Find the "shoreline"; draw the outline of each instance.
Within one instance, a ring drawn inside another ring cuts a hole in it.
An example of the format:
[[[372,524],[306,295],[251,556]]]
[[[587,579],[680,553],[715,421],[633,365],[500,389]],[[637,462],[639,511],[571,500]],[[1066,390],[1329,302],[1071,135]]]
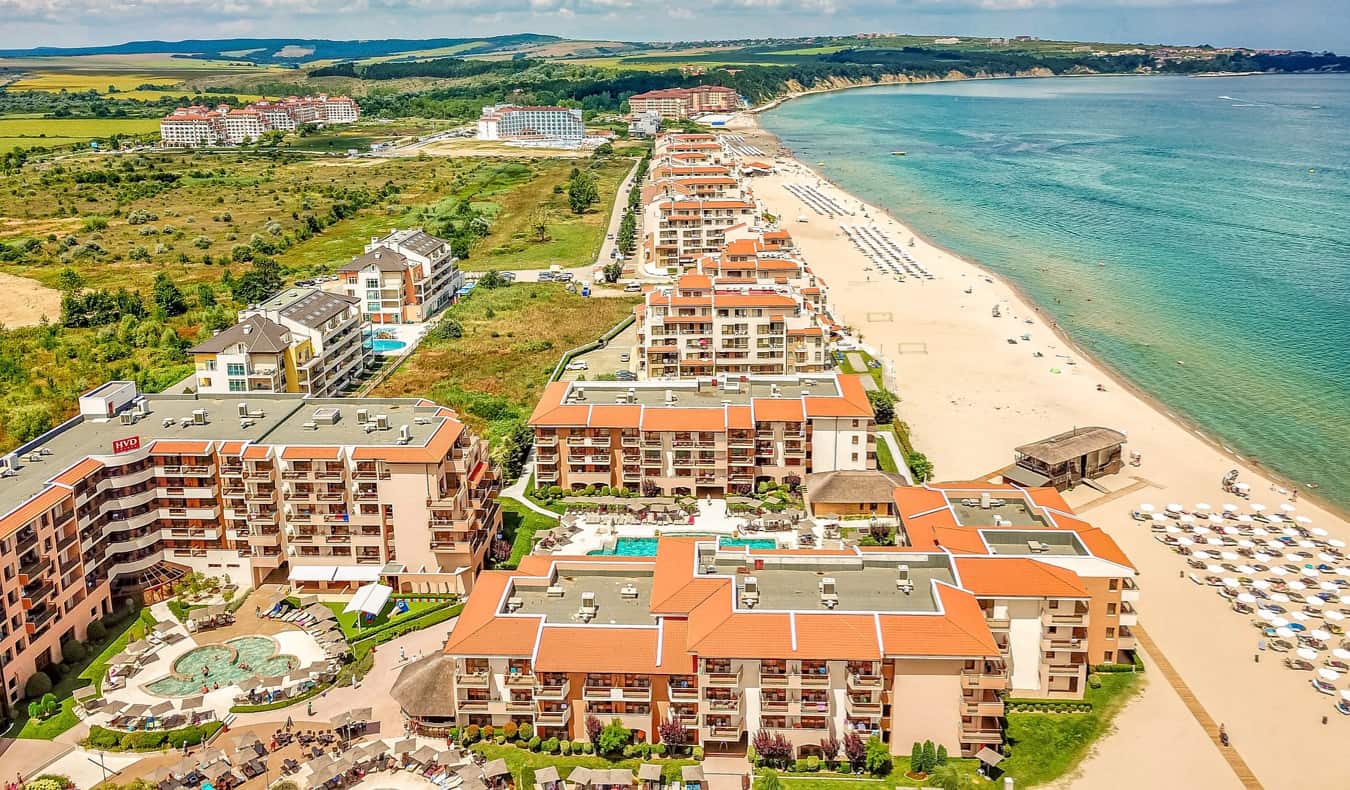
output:
[[[781,158],[788,159],[820,180],[829,184],[846,197],[902,226],[913,236],[933,248],[970,266],[1010,291],[1018,302],[1042,319],[1047,329],[1062,343],[1082,360],[1096,367],[1112,384],[1129,393],[1176,427],[1208,445],[1240,468],[1247,467],[1253,472],[1289,489],[1299,491],[1299,497],[1312,502],[1341,520],[1350,521],[1350,508],[1327,500],[1315,485],[1296,481],[1252,456],[1243,454],[1222,437],[1209,433],[1200,425],[1139,385],[1114,366],[1108,358],[1090,352],[1079,343],[1017,283],[1004,275],[990,269],[980,261],[957,253],[935,240],[905,218],[896,215],[888,208],[862,200],[809,162],[804,161],[777,136],[759,123],[759,113],[779,106],[791,99],[813,94],[926,82],[882,83],[834,87],[790,95],[746,113],[756,133],[773,141]],[[1058,77],[1019,76],[977,78],[982,80],[1005,79],[1045,79]],[[1190,75],[1142,75],[1075,75],[1086,77],[1115,76],[1194,76]],[[1240,73],[1205,74],[1204,77],[1249,76]],[[967,80],[933,80],[928,82],[958,82]]]

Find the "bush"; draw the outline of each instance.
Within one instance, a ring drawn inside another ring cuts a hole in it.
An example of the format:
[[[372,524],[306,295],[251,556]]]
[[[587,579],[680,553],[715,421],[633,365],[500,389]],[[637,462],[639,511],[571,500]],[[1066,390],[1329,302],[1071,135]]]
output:
[[[499,734],[494,738],[496,745],[503,746],[507,743],[507,739],[505,735]]]
[[[585,754],[585,748],[588,744],[588,742],[578,740],[571,742],[571,753],[575,755]]]
[[[699,746],[694,746],[692,749],[692,756],[694,760],[699,761],[704,760],[704,751],[703,747]]]
[[[63,661],[67,663],[73,663],[82,661],[88,656],[88,651],[84,644],[75,640],[69,640],[61,644],[61,652],[63,657]]]
[[[651,748],[651,754],[657,757],[663,757],[666,753],[666,747],[664,743],[653,744]]]
[[[532,725],[528,723],[523,723],[518,726],[517,735],[520,739],[528,741],[532,737],[533,733]]]
[[[584,741],[586,742],[582,742],[582,752],[586,755],[590,755],[594,753],[594,745],[588,741]]]
[[[463,736],[464,743],[469,744],[477,742],[480,737],[481,731],[478,725],[471,724],[464,729]]]
[[[806,757],[806,770],[810,772],[816,772],[820,770],[821,766],[821,762],[819,758],[815,756]]]
[[[1100,664],[1092,666],[1092,671],[1099,674],[1122,673],[1129,673],[1137,671],[1142,671],[1142,662],[1137,666],[1134,664],[1110,663],[1112,664]]]
[[[800,757],[795,760],[794,770],[798,772],[808,772],[808,762],[806,757]]]
[[[888,774],[893,769],[893,762],[888,746],[875,735],[867,740],[864,765],[867,771],[877,776]]]
[[[23,783],[23,790],[64,790],[68,785],[55,777],[45,776]]]
[[[1087,674],[1087,683],[1089,688],[1096,689],[1101,688],[1101,680],[1099,676],[1094,673]]]
[[[549,754],[557,753],[559,749],[559,740],[555,737],[551,737],[541,743],[541,750]]]
[[[541,750],[541,739],[537,736],[532,736],[527,743],[529,750],[537,752]]]
[[[494,738],[496,731],[493,725],[484,725],[481,729],[481,736],[483,740],[490,740]]]
[[[936,767],[947,765],[949,757],[946,746],[941,744],[937,746],[935,764]]]
[[[460,742],[461,732],[460,728],[456,727],[448,730],[447,739],[451,742]]]
[[[107,629],[101,621],[95,620],[88,625],[86,635],[87,640],[91,642],[102,642],[107,636]]]
[[[632,732],[617,719],[614,719],[601,730],[597,742],[598,751],[605,755],[613,755],[623,752],[626,746],[630,744],[632,739]]]
[[[51,692],[53,688],[53,684],[49,676],[44,671],[38,670],[28,679],[25,685],[25,693],[28,698],[33,699],[39,699],[44,695]]]
[[[565,756],[569,756],[572,752],[572,745],[571,741],[561,741],[559,747],[560,745],[560,753]]]

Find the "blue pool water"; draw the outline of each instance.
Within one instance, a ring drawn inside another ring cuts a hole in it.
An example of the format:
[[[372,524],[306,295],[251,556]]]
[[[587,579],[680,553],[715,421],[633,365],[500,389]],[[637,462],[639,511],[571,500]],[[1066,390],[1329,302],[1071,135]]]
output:
[[[390,339],[376,338],[371,341],[371,347],[374,352],[384,354],[397,352],[405,348],[407,344],[403,341]]]
[[[655,556],[657,552],[658,538],[618,538],[613,549],[605,549],[590,551],[589,555],[636,556]],[[725,537],[720,539],[719,545],[724,548],[749,547],[763,549],[773,549],[778,547],[774,539],[734,539]]]

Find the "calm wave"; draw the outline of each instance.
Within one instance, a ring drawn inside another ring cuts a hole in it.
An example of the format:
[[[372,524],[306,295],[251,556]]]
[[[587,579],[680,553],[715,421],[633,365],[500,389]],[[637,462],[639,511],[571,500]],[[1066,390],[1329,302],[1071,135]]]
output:
[[[878,88],[804,97],[762,116],[762,123],[799,154],[858,196],[887,207],[936,241],[1007,276],[1047,310],[1086,348],[1224,444],[1297,481],[1316,483],[1327,500],[1350,507],[1350,76],[1295,75],[1213,79],[1154,77],[987,81]]]

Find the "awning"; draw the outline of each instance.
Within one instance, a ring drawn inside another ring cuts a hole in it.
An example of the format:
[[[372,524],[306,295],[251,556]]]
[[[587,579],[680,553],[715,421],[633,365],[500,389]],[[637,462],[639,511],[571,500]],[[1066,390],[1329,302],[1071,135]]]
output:
[[[299,565],[292,565],[289,574],[289,581],[314,582],[323,582],[332,581],[337,570],[337,566]]]
[[[995,766],[1002,762],[1004,758],[1001,754],[987,747],[983,747],[976,753],[975,757],[987,766]]]
[[[1048,477],[1032,470],[1017,465],[1013,465],[1001,472],[1004,481],[1028,487],[1042,487],[1049,481]]]
[[[377,615],[383,610],[393,592],[391,587],[380,584],[369,584],[360,587],[345,608],[343,613],[350,613],[360,611],[368,614]]]
[[[379,579],[380,575],[380,569],[370,566],[337,566],[334,581],[350,581],[373,582]]]

